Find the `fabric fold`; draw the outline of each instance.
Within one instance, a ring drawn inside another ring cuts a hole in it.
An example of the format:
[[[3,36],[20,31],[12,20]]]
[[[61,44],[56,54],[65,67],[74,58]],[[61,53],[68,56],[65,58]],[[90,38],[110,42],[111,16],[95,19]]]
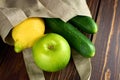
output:
[[[43,0],[39,0],[44,6],[45,7],[51,12],[55,15],[55,17],[59,18],[66,22],[67,21],[76,15],[77,15],[77,13],[71,6],[64,3],[63,1],[59,0],[53,0],[55,1],[47,0],[48,1]],[[57,5],[56,6],[56,4],[57,4]]]
[[[32,52],[31,49],[25,49],[23,52],[23,56],[25,63],[28,75],[30,80],[45,80],[44,74],[42,70],[35,65],[37,64],[35,64],[32,56]]]
[[[11,8],[0,8],[0,35],[5,43],[12,45],[13,45],[13,42],[11,38],[9,37],[8,39],[7,37],[11,29],[18,24],[27,18],[23,11],[21,9]]]
[[[92,69],[91,62],[90,58],[85,58],[83,57],[77,52],[73,49],[72,50],[72,55],[74,63],[78,72],[80,76],[81,80],[89,80],[90,78]]]

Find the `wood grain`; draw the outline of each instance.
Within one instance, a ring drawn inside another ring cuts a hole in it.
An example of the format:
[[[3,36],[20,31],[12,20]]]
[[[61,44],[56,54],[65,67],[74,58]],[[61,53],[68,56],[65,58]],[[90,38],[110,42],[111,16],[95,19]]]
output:
[[[6,44],[2,42],[2,40],[0,37],[0,80],[29,80],[28,77],[24,63],[23,57],[21,53],[20,54],[16,54],[13,49],[13,47]]]
[[[104,1],[106,0],[101,0],[99,12],[98,11],[97,23],[99,27],[99,30],[95,37],[93,37],[93,42],[95,43],[96,49],[96,55],[92,60],[93,69],[92,73],[91,80],[120,80],[120,68],[119,70],[120,66],[120,22],[119,24],[120,20],[120,1],[118,0],[110,0]],[[97,73],[97,74],[94,73],[98,72]]]

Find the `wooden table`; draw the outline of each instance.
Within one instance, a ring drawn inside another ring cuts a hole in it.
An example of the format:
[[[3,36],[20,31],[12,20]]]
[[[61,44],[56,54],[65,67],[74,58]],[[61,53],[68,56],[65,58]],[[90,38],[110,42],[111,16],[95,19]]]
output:
[[[91,79],[89,80],[120,80],[120,0],[87,0],[88,5],[91,11],[93,17],[97,23],[99,27],[99,32],[91,37],[90,37],[93,42],[95,45],[96,49],[96,53],[95,57],[91,59],[92,65],[92,72]],[[2,39],[0,39],[0,80],[29,80],[26,70],[22,54],[15,54],[15,53],[12,46],[10,46],[2,42]],[[50,73],[44,72],[46,80],[80,80],[80,78],[76,69],[73,61],[71,57],[71,60],[69,64],[64,70],[54,73]]]

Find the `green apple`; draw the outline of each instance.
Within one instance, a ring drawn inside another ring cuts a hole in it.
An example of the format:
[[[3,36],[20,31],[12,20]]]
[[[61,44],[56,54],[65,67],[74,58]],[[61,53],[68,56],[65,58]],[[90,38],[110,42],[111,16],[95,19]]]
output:
[[[41,38],[34,44],[32,48],[33,58],[37,66],[41,69],[48,72],[55,72],[60,70],[66,67],[70,59],[71,54],[71,50],[69,45],[68,43],[62,36],[55,33],[47,33],[46,35]]]

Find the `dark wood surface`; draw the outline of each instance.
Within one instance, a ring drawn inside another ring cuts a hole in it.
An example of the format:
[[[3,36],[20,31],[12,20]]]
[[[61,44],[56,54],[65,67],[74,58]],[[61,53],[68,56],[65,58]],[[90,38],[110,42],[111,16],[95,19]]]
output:
[[[90,37],[93,42],[95,45],[96,49],[96,53],[95,57],[91,59],[92,65],[92,72],[91,79],[89,80],[120,80],[120,0],[87,0],[87,2],[93,17],[97,23],[99,27],[99,29],[98,33]],[[29,80],[26,70],[22,54],[16,54],[13,49],[13,47],[3,43],[2,39],[0,37],[0,80]],[[71,57],[71,60],[69,64],[64,70],[54,73],[50,73],[44,72],[46,80],[80,80],[80,78],[76,69],[73,61]]]

